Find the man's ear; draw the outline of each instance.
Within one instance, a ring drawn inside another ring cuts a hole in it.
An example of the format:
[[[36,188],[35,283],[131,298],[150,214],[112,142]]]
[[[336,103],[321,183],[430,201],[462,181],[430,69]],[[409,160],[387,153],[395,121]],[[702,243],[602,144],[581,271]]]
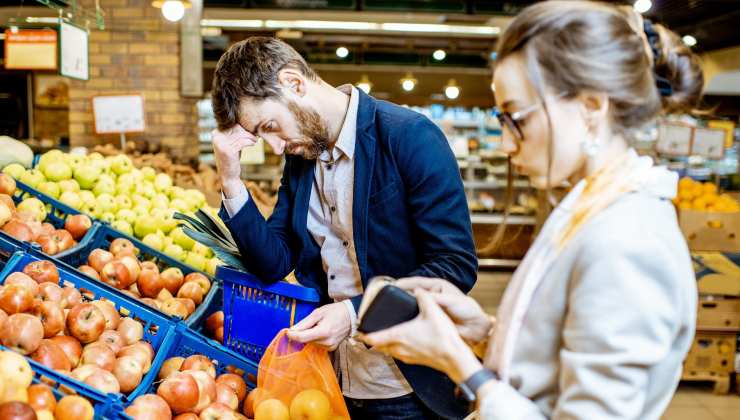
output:
[[[307,82],[305,76],[300,71],[290,68],[286,68],[279,71],[277,79],[280,86],[285,93],[289,95],[295,95],[302,98],[307,92]]]

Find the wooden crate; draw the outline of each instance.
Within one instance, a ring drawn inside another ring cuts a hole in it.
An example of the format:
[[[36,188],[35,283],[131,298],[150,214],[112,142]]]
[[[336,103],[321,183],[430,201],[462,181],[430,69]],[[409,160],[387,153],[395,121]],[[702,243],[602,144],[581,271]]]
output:
[[[679,216],[680,226],[691,250],[704,251],[740,252],[740,212],[730,213],[713,213],[690,210],[681,210]]]
[[[726,395],[729,393],[732,374],[726,373],[705,372],[699,371],[687,371],[685,368],[681,380],[686,381],[713,382],[714,387],[713,392],[719,395]]]
[[[734,372],[735,355],[737,338],[735,333],[719,332],[709,332],[697,331],[694,341],[684,363],[684,371],[689,373],[692,372],[704,372],[724,373],[728,374]]]
[[[703,331],[726,331],[731,332],[736,331],[740,331],[740,298],[722,297],[718,298],[712,297],[701,297],[699,301],[698,307],[696,329]]]

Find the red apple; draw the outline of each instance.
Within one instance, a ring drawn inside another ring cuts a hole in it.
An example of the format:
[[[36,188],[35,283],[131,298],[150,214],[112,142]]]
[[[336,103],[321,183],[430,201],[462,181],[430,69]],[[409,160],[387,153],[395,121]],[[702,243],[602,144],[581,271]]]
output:
[[[187,298],[192,300],[197,306],[202,302],[204,294],[203,290],[197,282],[192,281],[190,282],[185,282],[177,292],[177,297],[182,298]]]
[[[141,383],[143,375],[143,370],[144,368],[136,357],[132,356],[124,356],[117,359],[113,372],[119,382],[122,392],[127,393],[131,392]]]
[[[226,405],[229,409],[233,411],[237,410],[239,405],[239,401],[238,397],[236,393],[229,385],[216,383],[216,402]]]
[[[65,321],[63,309],[56,302],[46,301],[37,301],[33,309],[33,314],[38,317],[42,323],[44,331],[44,338],[51,338],[63,331],[65,325]]]
[[[184,276],[182,272],[179,268],[171,267],[161,272],[161,276],[165,283],[165,287],[171,294],[175,295],[183,283],[184,279]]]
[[[9,275],[6,279],[4,285],[7,286],[15,284],[25,287],[29,290],[34,297],[38,295],[39,289],[39,284],[33,279],[27,275],[21,272],[14,272]]]
[[[192,299],[186,298],[176,298],[175,300],[182,303],[184,307],[185,307],[187,312],[187,316],[189,316],[194,312],[196,308],[196,304],[194,303]]]
[[[39,292],[38,297],[43,301],[48,301],[53,302],[61,306],[62,301],[63,297],[63,291],[57,283],[51,282],[44,282],[39,285]]]
[[[8,315],[7,314],[4,310],[0,309],[0,331],[2,331],[8,319]]]
[[[218,402],[213,402],[200,413],[199,420],[237,420],[237,414],[228,406],[222,403]]]
[[[158,266],[155,262],[151,261],[145,261],[141,263],[141,266],[142,270],[151,270],[156,271],[159,275],[160,271],[160,270]]]
[[[117,330],[123,339],[126,345],[132,345],[138,342],[143,339],[144,333],[142,324],[138,322],[131,318],[126,317],[122,319],[118,326]]]
[[[103,267],[114,259],[114,255],[111,253],[102,249],[94,249],[88,257],[88,265],[92,268],[99,273],[102,271]]]
[[[154,299],[150,298],[140,298],[141,302],[144,303],[149,306],[158,310],[160,310],[160,305],[158,301]]]
[[[224,327],[218,327],[214,333],[212,338],[220,343],[224,343]]]
[[[195,379],[191,375],[181,372],[176,372],[164,380],[160,385],[156,393],[165,400],[175,414],[180,414],[193,411],[196,407],[199,401],[199,391],[198,384]]]
[[[135,420],[171,420],[172,418],[171,410],[164,399],[157,395],[153,394],[147,394],[138,397],[134,400],[133,404],[126,408],[125,413],[130,416]]]
[[[34,353],[31,355],[32,359],[43,365],[55,370],[71,370],[71,363],[61,347],[60,347],[52,341],[44,338]]]
[[[28,389],[28,403],[34,410],[38,411],[47,410],[53,413],[55,409],[57,401],[50,387],[45,384],[33,384]]]
[[[211,283],[209,279],[203,274],[199,272],[193,272],[184,277],[184,283],[193,282],[197,283],[203,291],[203,295],[206,295],[209,291],[211,287]]]
[[[58,229],[52,237],[56,237],[59,244],[60,252],[69,249],[75,245],[76,243],[74,239],[71,234],[67,231],[63,229]]]
[[[204,371],[198,370],[184,370],[183,372],[192,376],[198,384],[199,394],[199,400],[193,412],[199,414],[216,399],[216,386],[214,378]]]
[[[90,376],[98,370],[103,370],[99,366],[92,364],[84,364],[71,371],[71,377],[81,382],[83,382]]]
[[[108,346],[112,350],[114,354],[118,354],[119,351],[126,345],[124,339],[118,331],[112,330],[105,330],[101,335],[97,342],[102,343]]]
[[[194,413],[184,413],[182,414],[178,415],[172,420],[200,420],[199,416]]]
[[[12,215],[15,215],[16,209],[15,203],[12,198],[11,195],[5,194],[0,194],[0,203],[2,203],[6,205],[10,210]]]
[[[143,297],[156,298],[165,285],[164,281],[158,272],[150,269],[143,269],[139,275],[137,282],[138,288]]]
[[[222,328],[224,324],[224,311],[217,311],[212,314],[206,319],[205,323],[205,327],[206,331],[212,334],[219,328]]]
[[[62,290],[62,306],[65,308],[71,308],[77,304],[82,303],[82,296],[80,292],[75,287],[71,286],[65,286]]]
[[[53,262],[45,260],[41,260],[39,261],[35,261],[28,264],[24,267],[23,272],[40,284],[46,282],[59,283],[59,273],[57,267]]]
[[[104,316],[105,320],[105,330],[113,330],[117,329],[121,321],[121,317],[115,307],[111,302],[101,300],[97,300],[90,303],[100,309]]]
[[[118,289],[123,289],[130,285],[130,274],[128,268],[120,262],[116,261],[111,261],[105,265],[100,273],[101,275],[101,280],[109,285]]]
[[[96,341],[105,329],[105,318],[102,312],[95,306],[89,303],[81,303],[73,307],[68,314],[66,323],[70,334],[79,340],[83,343],[90,343]]]
[[[126,266],[129,271],[131,282],[130,284],[135,284],[141,272],[141,268],[139,260],[135,257],[131,255],[127,254],[123,254],[116,258]]]
[[[42,235],[52,235],[56,230],[56,228],[51,223],[45,222],[46,223],[42,223],[41,227],[42,231]]]
[[[52,338],[49,340],[56,344],[62,349],[69,360],[71,364],[72,368],[78,366],[81,358],[82,352],[82,347],[80,343],[76,338],[69,336],[57,336]]]
[[[68,395],[59,400],[54,414],[57,420],[92,420],[94,415],[94,410],[92,404],[84,398],[74,395]]]
[[[0,308],[8,314],[13,314],[26,312],[32,309],[33,306],[34,296],[28,288],[24,286],[15,284],[5,286],[0,294]]]
[[[94,342],[84,347],[81,359],[81,365],[93,364],[107,371],[112,371],[116,360],[116,356],[112,349],[107,344],[99,342]]]
[[[80,214],[76,215],[69,215],[65,221],[64,227],[71,235],[75,240],[79,240],[83,238],[87,232],[92,226],[92,221],[87,215]]]
[[[16,189],[16,184],[15,179],[11,176],[2,172],[0,175],[0,193],[5,194],[11,196],[15,193]]]
[[[210,359],[205,356],[201,355],[193,355],[185,359],[181,368],[182,371],[191,370],[199,370],[208,373],[211,377],[215,379],[216,375],[215,367],[213,363]]]
[[[137,256],[138,252],[133,243],[129,240],[125,238],[117,238],[111,242],[109,250],[115,257],[119,257],[124,255],[128,255]]]
[[[33,240],[33,234],[31,230],[24,222],[17,220],[11,220],[3,226],[1,230],[17,240],[24,242],[29,242]]]
[[[168,315],[172,316],[176,316],[183,319],[187,318],[189,314],[187,308],[184,303],[177,300],[173,298],[166,301],[161,305],[161,311]]]
[[[40,320],[34,316],[29,314],[18,313],[9,316],[3,327],[2,331],[0,331],[0,339],[3,345],[19,353],[26,355],[30,354],[36,351],[40,344],[43,337],[43,326]]]
[[[148,351],[144,348],[135,344],[133,345],[127,346],[120,350],[118,357],[130,356],[134,358],[142,365],[144,374],[148,373],[151,367],[152,358],[149,357]]]
[[[11,401],[0,404],[0,419],[7,420],[37,420],[37,417],[32,407],[27,403],[19,401]]]
[[[185,359],[183,357],[179,357],[175,356],[168,359],[163,363],[158,374],[158,379],[161,380],[167,378],[174,373],[179,371]]]
[[[78,267],[78,270],[84,274],[96,280],[100,281],[100,277],[98,272],[95,269],[88,265],[83,265]]]
[[[44,254],[51,255],[55,255],[61,252],[60,245],[58,241],[54,238],[53,234],[51,235],[41,234],[33,240],[40,245]]]
[[[85,379],[84,383],[104,393],[110,393],[117,394],[121,392],[119,383],[116,377],[110,371],[99,369]]]
[[[247,392],[247,386],[245,382],[241,376],[231,373],[226,373],[221,375],[216,379],[216,383],[226,385],[230,387],[236,394],[239,402],[243,401],[246,396]]]

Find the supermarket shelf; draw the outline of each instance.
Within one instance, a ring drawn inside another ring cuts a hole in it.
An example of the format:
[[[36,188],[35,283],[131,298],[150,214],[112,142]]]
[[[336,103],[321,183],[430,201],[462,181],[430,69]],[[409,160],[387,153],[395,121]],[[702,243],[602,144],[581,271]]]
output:
[[[521,262],[521,260],[515,259],[501,259],[483,258],[478,260],[480,268],[517,268]]]
[[[483,214],[473,213],[471,216],[471,220],[473,224],[501,224],[504,220],[503,214]],[[510,215],[507,219],[507,224],[512,225],[536,225],[536,220],[534,216],[528,216]]]

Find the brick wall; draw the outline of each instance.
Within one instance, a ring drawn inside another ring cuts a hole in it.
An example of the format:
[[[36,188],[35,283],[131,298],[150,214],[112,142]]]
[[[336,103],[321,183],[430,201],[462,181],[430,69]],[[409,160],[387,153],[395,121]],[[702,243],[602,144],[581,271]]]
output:
[[[99,136],[94,133],[91,98],[96,95],[107,95],[141,93],[145,96],[146,132],[141,135],[126,135],[131,140],[158,143],[170,150],[174,158],[190,158],[198,154],[196,99],[181,97],[179,91],[179,24],[165,21],[159,9],[152,7],[150,0],[107,0],[102,4],[106,14],[106,27],[104,31],[92,30],[90,37],[90,81],[72,81],[70,85],[70,109],[69,120],[70,142],[72,146],[90,146],[106,143],[118,144],[118,136]]]

